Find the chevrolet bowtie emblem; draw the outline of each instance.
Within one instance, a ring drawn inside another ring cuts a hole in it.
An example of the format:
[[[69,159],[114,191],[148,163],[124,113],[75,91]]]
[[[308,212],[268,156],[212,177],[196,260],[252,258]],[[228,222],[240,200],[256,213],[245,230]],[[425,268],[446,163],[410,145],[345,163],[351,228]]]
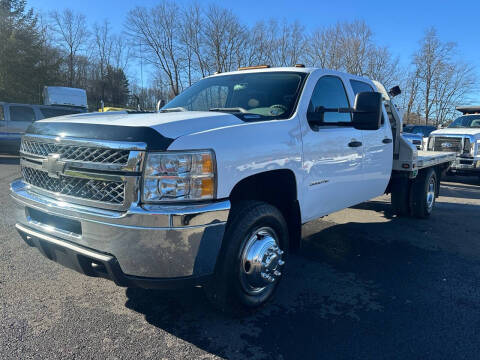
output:
[[[47,171],[49,176],[55,178],[59,178],[59,175],[62,174],[65,167],[65,162],[60,160],[60,154],[49,154],[46,159],[42,160],[42,169],[46,171]]]

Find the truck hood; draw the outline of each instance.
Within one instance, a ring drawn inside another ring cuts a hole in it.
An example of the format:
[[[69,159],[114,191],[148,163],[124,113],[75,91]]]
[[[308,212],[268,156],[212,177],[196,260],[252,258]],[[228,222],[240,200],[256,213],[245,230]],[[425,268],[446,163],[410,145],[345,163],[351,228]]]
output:
[[[89,113],[77,114],[47,119],[35,122],[27,129],[26,133],[52,136],[69,137],[115,141],[138,142],[146,143],[149,150],[165,150],[176,138],[190,134],[225,127],[245,124],[242,120],[231,114],[211,112],[188,112],[156,113],[137,113],[133,114],[125,112]]]
[[[445,129],[436,130],[431,133],[430,136],[441,135],[470,135],[480,137],[480,128],[443,128]]]
[[[421,141],[423,138],[423,136],[421,135],[412,133],[408,133],[402,132],[401,135],[405,138],[411,140],[412,140],[416,139]]]
[[[153,128],[166,137],[173,138],[177,138],[183,135],[199,132],[220,127],[242,124],[244,122],[235,116],[230,114],[214,112],[208,112],[189,111],[185,112],[157,113],[139,113],[131,114],[124,112],[88,113],[76,114],[47,119],[39,121],[38,123],[69,123],[99,125],[111,125],[125,127],[146,127]]]

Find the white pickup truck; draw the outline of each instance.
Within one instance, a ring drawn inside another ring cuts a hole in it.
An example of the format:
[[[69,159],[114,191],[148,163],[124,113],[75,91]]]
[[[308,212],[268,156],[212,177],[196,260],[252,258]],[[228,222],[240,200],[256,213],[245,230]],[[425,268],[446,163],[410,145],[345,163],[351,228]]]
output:
[[[460,106],[455,109],[463,113],[463,115],[454,120],[449,126],[443,129],[434,131],[430,134],[428,142],[428,149],[434,151],[456,152],[456,159],[450,168],[450,172],[461,175],[477,175],[480,179],[480,106]]]
[[[224,309],[254,308],[271,298],[288,263],[287,253],[300,246],[301,226],[309,221],[390,192],[395,213],[423,218],[430,216],[438,194],[440,177],[456,156],[451,152],[420,152],[400,136],[401,120],[384,87],[368,79],[339,72],[305,67],[273,68],[262,66],[207,77],[186,90],[155,114],[120,112],[70,115],[36,122],[30,127],[21,144],[21,178],[11,184],[11,194],[16,204],[16,227],[28,245],[37,247],[46,257],[87,275],[105,277],[122,286],[157,288],[185,285],[203,285],[211,299]]]

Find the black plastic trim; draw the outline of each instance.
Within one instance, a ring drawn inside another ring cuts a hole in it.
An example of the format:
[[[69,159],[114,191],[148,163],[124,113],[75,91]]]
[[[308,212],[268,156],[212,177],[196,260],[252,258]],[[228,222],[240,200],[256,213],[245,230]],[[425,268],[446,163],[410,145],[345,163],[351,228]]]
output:
[[[61,134],[66,137],[81,138],[110,141],[137,142],[142,142],[147,144],[147,150],[156,151],[164,151],[175,140],[162,135],[154,129],[149,127],[135,126],[103,125],[105,124],[54,122],[35,122],[27,129],[26,133],[31,134],[57,136]]]

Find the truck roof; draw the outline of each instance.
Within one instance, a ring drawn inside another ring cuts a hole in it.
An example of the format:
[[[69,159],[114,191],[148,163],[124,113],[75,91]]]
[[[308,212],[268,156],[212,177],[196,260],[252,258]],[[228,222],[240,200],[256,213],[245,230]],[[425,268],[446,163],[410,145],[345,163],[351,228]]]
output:
[[[261,68],[257,68],[245,70],[240,70],[228,72],[220,73],[209,76],[209,77],[229,75],[237,74],[252,73],[277,72],[287,72],[310,73],[320,71],[331,73],[333,73],[351,78],[369,82],[371,79],[364,77],[351,74],[334,70],[325,69],[314,67],[297,67],[291,66],[293,67],[277,67]]]
[[[476,105],[474,106],[458,106],[457,105],[456,110],[462,112],[463,115],[467,115],[480,114],[480,106]]]

